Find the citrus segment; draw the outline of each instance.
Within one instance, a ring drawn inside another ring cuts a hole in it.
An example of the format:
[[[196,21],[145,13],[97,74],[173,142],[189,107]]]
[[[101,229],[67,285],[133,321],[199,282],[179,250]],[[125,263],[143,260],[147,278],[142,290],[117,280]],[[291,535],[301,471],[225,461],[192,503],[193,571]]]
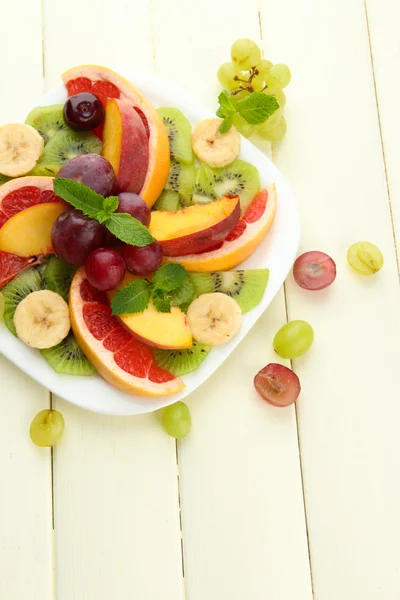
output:
[[[149,165],[143,186],[139,193],[149,206],[152,206],[161,193],[168,178],[170,162],[170,156],[168,135],[162,119],[148,100],[128,81],[118,74],[104,67],[93,65],[83,65],[71,69],[63,74],[62,78],[70,95],[82,91],[91,91],[96,94],[96,90],[102,102],[105,98],[115,97],[129,101],[130,105],[134,107],[144,123],[149,140]],[[80,89],[89,85],[90,81],[90,89]],[[118,90],[120,96],[116,96]]]
[[[196,272],[204,272],[223,271],[233,269],[246,260],[259,245],[271,227],[274,218],[276,207],[276,190],[275,185],[271,185],[258,193],[242,218],[223,242],[207,252],[182,256],[164,257],[167,262],[176,262],[184,266],[186,270]]]
[[[4,286],[22,271],[38,263],[38,259],[35,257],[25,258],[27,257],[21,257],[5,252],[0,251],[0,289]]]
[[[146,396],[160,396],[176,393],[184,387],[184,383],[170,373],[157,366],[154,360],[151,348],[128,333],[113,316],[103,294],[99,294],[88,282],[83,266],[77,272],[71,285],[69,301],[71,322],[74,333],[79,345],[102,377],[117,388],[128,393]]]

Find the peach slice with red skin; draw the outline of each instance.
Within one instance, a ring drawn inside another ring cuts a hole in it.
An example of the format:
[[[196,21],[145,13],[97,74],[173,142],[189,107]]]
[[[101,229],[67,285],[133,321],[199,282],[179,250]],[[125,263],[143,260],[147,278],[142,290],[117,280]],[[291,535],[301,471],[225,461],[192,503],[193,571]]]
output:
[[[19,212],[6,221],[0,230],[0,251],[12,254],[21,257],[29,257],[36,256],[53,252],[51,240],[51,231],[54,224],[59,215],[67,209],[66,204],[61,202],[52,202],[32,206]]]
[[[148,168],[149,160],[149,148],[147,134],[142,120],[136,111],[128,102],[114,98],[107,101],[106,106],[106,114],[103,133],[103,155],[111,164],[114,170],[116,179],[115,186],[118,192],[123,191],[139,193],[143,186]]]
[[[191,332],[184,312],[177,307],[171,307],[171,312],[167,313],[158,312],[150,300],[148,307],[141,313],[118,315],[117,317],[126,330],[128,330],[134,337],[147,344],[154,347],[170,349],[179,349],[190,348],[193,342]],[[125,278],[118,288],[106,293],[110,302],[118,290],[124,287],[133,280],[138,279],[134,275],[126,274]]]
[[[180,256],[188,254],[195,254],[205,252],[224,240],[237,223],[240,216],[240,202],[237,196],[227,197],[202,205],[193,205],[178,211],[155,211],[151,213],[150,232],[156,240],[160,242],[165,256]]]

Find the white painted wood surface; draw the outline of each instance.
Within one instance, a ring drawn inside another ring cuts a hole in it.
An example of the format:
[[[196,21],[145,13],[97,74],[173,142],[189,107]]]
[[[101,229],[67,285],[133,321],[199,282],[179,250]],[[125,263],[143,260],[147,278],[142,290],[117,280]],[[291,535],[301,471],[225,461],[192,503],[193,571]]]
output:
[[[363,0],[282,0],[201,2],[100,0],[96,4],[62,0],[1,0],[3,27],[0,43],[2,62],[3,81],[13,93],[2,93],[0,122],[21,119],[42,91],[58,84],[61,71],[77,63],[91,62],[152,71],[196,95],[209,110],[216,106],[215,70],[228,57],[231,41],[243,35],[261,41],[267,58],[290,64],[294,78],[288,90],[288,136],[274,150],[274,160],[294,186],[303,219],[303,250],[324,249],[337,260],[338,278],[330,290],[313,295],[298,289],[289,277],[286,292],[289,317],[310,320],[317,338],[312,351],[294,365],[304,389],[296,409],[276,410],[264,404],[252,390],[252,378],[260,367],[274,359],[271,343],[274,333],[287,317],[283,290],[255,329],[220,370],[189,400],[194,424],[191,436],[177,445],[163,433],[157,414],[131,419],[99,417],[53,399],[66,418],[66,432],[51,461],[50,454],[31,445],[27,432],[34,413],[49,405],[49,394],[1,359],[0,364],[0,466],[3,484],[0,493],[0,599],[80,600],[105,599],[173,600],[268,599],[275,600],[398,600],[400,586],[399,557],[400,449],[397,369],[400,301],[394,242],[374,86],[375,77],[395,227],[400,236],[400,183],[397,160],[400,48],[397,32],[399,9],[395,0],[367,0],[371,45]],[[371,280],[357,278],[346,265],[346,248],[360,238],[376,242],[385,254],[385,269]],[[51,532],[54,505],[54,562]]]

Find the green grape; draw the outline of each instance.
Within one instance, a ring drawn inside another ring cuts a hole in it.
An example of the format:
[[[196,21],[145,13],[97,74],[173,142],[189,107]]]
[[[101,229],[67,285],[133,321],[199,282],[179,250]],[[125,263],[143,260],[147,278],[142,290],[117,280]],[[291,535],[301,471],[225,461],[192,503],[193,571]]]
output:
[[[231,96],[232,99],[235,104],[236,104],[241,100],[250,95],[250,92],[246,90],[245,90],[238,92],[238,93]]]
[[[266,75],[266,82],[268,86],[276,86],[284,88],[290,83],[291,77],[291,73],[289,67],[284,64],[278,64],[270,66],[271,67]]]
[[[270,69],[272,66],[272,62],[268,60],[264,59],[262,59],[260,63],[256,65],[257,71],[258,69],[259,74],[263,79],[265,82],[268,73]]]
[[[260,49],[257,44],[253,41],[249,39],[238,39],[233,43],[231,50],[231,57],[233,62],[242,70],[248,70],[260,63],[261,59],[261,53]]]
[[[192,424],[190,412],[188,406],[184,403],[180,401],[165,408],[162,415],[162,423],[165,430],[169,435],[177,439],[185,438],[190,432]]]
[[[362,275],[367,276],[377,273],[382,267],[384,263],[383,255],[377,246],[369,242],[359,242],[354,244],[348,249],[347,258],[349,263],[356,272]]]
[[[282,108],[285,106],[286,102],[286,96],[282,89],[280,87],[276,86],[272,86],[263,91],[266,95],[271,95],[275,97],[280,107]]]
[[[314,334],[313,329],[308,322],[301,320],[295,320],[289,322],[280,328],[276,334],[273,343],[274,351],[281,357],[287,359],[295,359],[306,353],[310,348],[314,339]]]
[[[233,123],[236,128],[241,134],[247,138],[251,136],[252,135],[254,131],[254,127],[247,122],[242,116],[237,113],[233,116]]]
[[[264,89],[265,85],[265,80],[263,79],[265,78],[260,75],[255,75],[252,80],[251,84],[255,92],[260,92]]]
[[[63,434],[64,428],[64,419],[61,413],[55,410],[50,409],[46,409],[39,412],[34,418],[30,427],[30,436],[34,444],[42,447],[53,446],[59,442]]]
[[[234,79],[240,73],[235,64],[231,62],[226,62],[220,66],[217,73],[217,77],[219,82],[223,88],[228,90],[233,89],[239,87],[238,81]]]

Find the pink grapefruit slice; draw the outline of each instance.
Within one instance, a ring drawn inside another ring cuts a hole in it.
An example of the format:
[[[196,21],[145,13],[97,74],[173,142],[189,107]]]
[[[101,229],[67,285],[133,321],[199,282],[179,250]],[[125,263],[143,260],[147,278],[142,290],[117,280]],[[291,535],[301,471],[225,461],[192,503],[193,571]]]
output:
[[[236,267],[247,259],[262,241],[272,225],[276,209],[276,190],[275,185],[270,185],[257,194],[245,213],[225,239],[214,248],[204,253],[170,257],[165,257],[168,262],[175,262],[184,266],[186,270],[194,272],[202,272],[225,271]]]
[[[150,347],[144,343],[135,338],[122,327],[119,322],[112,314],[105,295],[94,289],[87,280],[85,271],[82,266],[74,276],[70,290],[69,303],[72,328],[78,344],[103,378],[115,387],[130,394],[145,396],[161,396],[173,394],[183,389],[185,385],[182,380],[157,366]]]

